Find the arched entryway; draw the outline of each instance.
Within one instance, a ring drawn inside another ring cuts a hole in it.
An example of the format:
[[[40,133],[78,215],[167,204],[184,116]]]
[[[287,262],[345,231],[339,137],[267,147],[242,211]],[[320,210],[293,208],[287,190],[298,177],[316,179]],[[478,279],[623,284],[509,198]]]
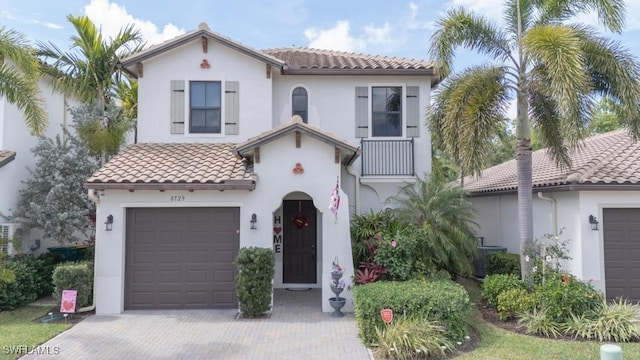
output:
[[[322,255],[322,243],[321,239],[322,227],[321,214],[308,194],[301,192],[293,192],[286,195],[283,199],[281,205],[274,213],[274,249],[276,257],[276,276],[275,283],[276,287],[290,288],[303,287],[320,287]]]

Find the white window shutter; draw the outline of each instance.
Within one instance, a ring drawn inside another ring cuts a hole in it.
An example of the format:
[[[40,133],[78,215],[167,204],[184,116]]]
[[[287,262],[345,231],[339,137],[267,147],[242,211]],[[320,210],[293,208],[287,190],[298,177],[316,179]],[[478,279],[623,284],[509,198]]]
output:
[[[225,135],[235,135],[239,134],[239,81],[225,81]]]
[[[368,87],[355,87],[355,137],[360,138],[364,138],[368,137],[369,129],[369,106]]]
[[[406,90],[407,94],[406,105],[406,120],[407,126],[406,133],[406,137],[420,137],[420,118],[419,91],[419,87],[415,86],[407,86]]]
[[[170,134],[184,134],[185,118],[185,80],[171,80],[170,109]]]

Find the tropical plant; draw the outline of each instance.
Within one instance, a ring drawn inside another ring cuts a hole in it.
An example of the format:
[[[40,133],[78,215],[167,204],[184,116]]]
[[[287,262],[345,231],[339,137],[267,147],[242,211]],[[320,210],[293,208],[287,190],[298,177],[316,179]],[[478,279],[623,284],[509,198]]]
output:
[[[109,104],[114,104],[114,98],[127,105],[129,115],[135,114],[136,105],[129,102],[138,100],[131,93],[133,86],[127,84],[127,80],[118,64],[121,58],[139,51],[143,48],[141,34],[131,25],[125,26],[113,39],[105,40],[96,25],[86,16],[75,17],[70,14],[67,18],[77,33],[71,37],[71,49],[66,53],[52,43],[38,42],[39,56],[46,60],[53,60],[52,66],[46,68],[46,72],[54,78],[53,87],[76,97],[85,104],[94,105],[101,112],[101,116],[93,116],[82,120],[90,124],[86,129],[82,139],[95,147],[100,144],[111,147],[114,142],[120,147],[124,142],[121,129],[131,127],[133,118],[129,116],[107,116]],[[109,147],[100,150],[101,161],[106,160],[106,156],[113,152]],[[105,136],[112,137],[105,142]]]
[[[77,233],[83,233],[88,238],[91,232],[93,224],[89,214],[93,211],[94,204],[88,199],[86,191],[83,187],[84,182],[96,168],[96,164],[90,159],[88,148],[74,136],[66,130],[64,138],[59,135],[54,139],[41,137],[37,145],[32,149],[36,162],[35,169],[29,169],[31,176],[25,182],[25,189],[20,191],[18,205],[13,214],[14,219],[28,227],[42,229],[44,238],[50,238],[61,243],[77,241]]]
[[[378,351],[384,358],[401,360],[408,359],[431,359],[444,356],[447,352],[451,352],[455,345],[446,337],[446,328],[436,322],[426,319],[406,317],[401,317],[390,324],[380,327],[376,327],[377,347]]]
[[[436,30],[431,39],[430,53],[436,64],[435,73],[442,77],[449,76],[441,85],[428,114],[429,126],[439,146],[459,161],[466,174],[479,174],[491,148],[491,140],[501,131],[510,100],[515,98],[517,109],[515,128],[517,148],[519,238],[522,252],[533,242],[531,129],[537,129],[542,141],[549,149],[549,153],[559,166],[570,166],[569,150],[578,145],[588,131],[588,126],[597,96],[610,96],[618,106],[614,109],[620,118],[629,120],[628,127],[636,139],[640,133],[640,120],[638,103],[640,99],[640,69],[637,59],[618,42],[600,36],[593,27],[573,22],[580,14],[595,12],[604,28],[618,33],[622,31],[625,15],[625,4],[623,0],[560,0],[506,0],[504,8],[505,25],[502,29],[484,17],[462,8],[449,10],[436,24]],[[460,47],[470,49],[494,59],[494,63],[470,68],[450,76],[455,50]],[[524,255],[521,260],[522,276],[532,288],[531,264],[525,262]]]
[[[38,88],[38,82],[41,72],[41,68],[34,51],[29,47],[24,35],[16,31],[0,26],[0,96],[16,106],[24,113],[24,122],[33,135],[41,135],[47,127],[47,117],[43,107],[44,103]]]
[[[398,218],[414,226],[416,230],[416,258],[432,270],[443,269],[454,275],[459,274],[469,274],[472,270],[472,258],[477,253],[475,230],[477,225],[473,220],[473,209],[471,204],[467,199],[463,190],[458,187],[446,187],[444,183],[437,178],[426,175],[422,178],[418,178],[416,183],[404,186],[398,196],[392,198],[401,205],[396,210]]]
[[[599,311],[588,314],[584,314],[580,316],[572,315],[570,320],[565,325],[565,333],[570,334],[574,334],[576,338],[592,339],[602,342],[607,341],[624,342],[636,340],[640,338],[640,321],[638,317],[640,313],[640,307],[621,298],[608,304],[604,299]]]
[[[527,311],[519,315],[518,326],[525,329],[525,332],[529,334],[536,334],[548,337],[557,337],[561,335],[562,331],[562,324],[555,321],[546,313],[546,309],[542,308],[541,310],[535,309]]]
[[[482,289],[482,296],[489,304],[495,307],[498,305],[498,296],[503,292],[514,289],[524,289],[526,286],[524,282],[516,275],[510,274],[497,274],[491,275],[485,277]]]

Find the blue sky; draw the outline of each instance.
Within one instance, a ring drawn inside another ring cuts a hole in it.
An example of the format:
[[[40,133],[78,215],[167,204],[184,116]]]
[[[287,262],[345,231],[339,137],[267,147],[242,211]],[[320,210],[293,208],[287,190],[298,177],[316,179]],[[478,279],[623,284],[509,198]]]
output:
[[[24,33],[30,40],[51,41],[66,49],[73,31],[66,19],[67,14],[79,15],[86,14],[108,34],[114,34],[125,24],[134,23],[139,27],[150,42],[158,42],[196,28],[203,20],[213,30],[258,49],[296,45],[403,57],[428,59],[428,45],[435,21],[449,8],[461,6],[474,10],[496,21],[500,21],[502,0],[417,0],[407,1],[369,0],[365,1],[303,0],[194,0],[178,2],[157,0],[152,2],[128,0],[67,0],[63,1],[35,0],[4,0],[0,13],[0,24]],[[618,38],[640,58],[640,0],[628,0],[627,30]],[[461,66],[471,60],[468,52],[459,55]],[[595,16],[584,16],[584,22],[595,23]]]

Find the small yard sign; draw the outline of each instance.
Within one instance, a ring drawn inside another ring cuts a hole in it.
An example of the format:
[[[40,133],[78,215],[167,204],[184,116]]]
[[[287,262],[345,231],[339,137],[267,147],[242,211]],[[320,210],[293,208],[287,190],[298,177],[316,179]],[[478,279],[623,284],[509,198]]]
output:
[[[62,290],[60,313],[75,313],[77,293],[77,290]]]
[[[390,309],[384,309],[380,312],[383,321],[388,324],[393,320],[393,311]]]

